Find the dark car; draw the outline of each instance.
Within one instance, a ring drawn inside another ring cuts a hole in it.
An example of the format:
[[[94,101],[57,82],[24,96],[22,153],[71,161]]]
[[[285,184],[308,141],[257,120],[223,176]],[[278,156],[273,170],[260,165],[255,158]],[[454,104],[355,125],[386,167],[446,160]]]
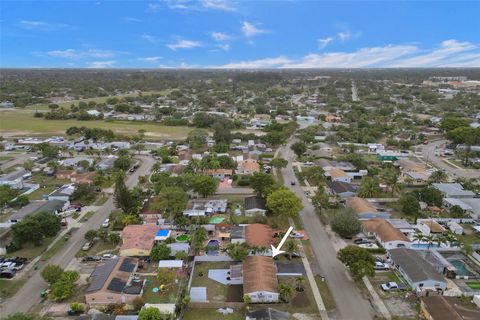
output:
[[[358,238],[360,239],[356,239],[355,238],[354,243],[358,245],[359,244],[365,244],[372,243],[372,241],[368,239],[364,238]]]
[[[100,261],[103,259],[99,256],[89,256],[82,258],[82,261],[85,262],[93,262]]]
[[[291,185],[293,186],[297,184],[296,183],[295,181],[291,181]]]
[[[16,273],[16,270],[12,269],[13,270],[2,270],[0,273],[0,278],[5,278],[10,279],[14,277]]]

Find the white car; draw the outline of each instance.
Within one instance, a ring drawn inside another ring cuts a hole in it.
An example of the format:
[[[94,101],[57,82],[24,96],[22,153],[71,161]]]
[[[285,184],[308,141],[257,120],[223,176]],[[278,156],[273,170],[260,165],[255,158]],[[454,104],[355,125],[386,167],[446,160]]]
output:
[[[390,268],[389,264],[377,261],[375,263],[374,269],[377,270],[389,270]]]
[[[102,227],[107,228],[108,228],[110,224],[110,220],[108,219],[106,219],[102,225]]]
[[[364,244],[359,244],[358,246],[363,248],[370,249],[377,249],[379,248],[377,244],[373,243],[362,243]]]
[[[289,237],[294,238],[304,238],[305,235],[301,233],[297,232],[292,232],[289,236]]]
[[[117,258],[117,256],[113,254],[109,253],[105,254],[102,255],[102,260],[107,260]]]

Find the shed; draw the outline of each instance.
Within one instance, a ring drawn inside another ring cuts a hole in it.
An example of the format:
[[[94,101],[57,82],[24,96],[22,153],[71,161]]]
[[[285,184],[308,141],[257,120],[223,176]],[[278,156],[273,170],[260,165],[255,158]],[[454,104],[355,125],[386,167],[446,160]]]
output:
[[[160,260],[158,264],[158,267],[161,268],[182,268],[183,264],[183,261],[181,260]]]

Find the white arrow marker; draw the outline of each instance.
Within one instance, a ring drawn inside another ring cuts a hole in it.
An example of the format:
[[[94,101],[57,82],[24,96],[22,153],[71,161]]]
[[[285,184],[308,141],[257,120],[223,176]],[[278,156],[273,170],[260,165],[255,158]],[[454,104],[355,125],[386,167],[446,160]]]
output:
[[[293,229],[293,228],[294,227],[290,226],[285,235],[284,235],[277,248],[276,248],[272,245],[271,244],[272,252],[272,258],[280,254],[285,253],[285,251],[280,250],[283,245],[289,236]]]

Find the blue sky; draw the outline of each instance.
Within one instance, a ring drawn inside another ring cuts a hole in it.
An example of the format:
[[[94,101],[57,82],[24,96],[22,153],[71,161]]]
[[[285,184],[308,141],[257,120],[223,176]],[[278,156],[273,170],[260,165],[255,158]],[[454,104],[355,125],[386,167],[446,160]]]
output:
[[[225,0],[129,1],[4,1],[0,1],[0,67],[134,68],[187,67],[219,68],[301,68],[372,67],[480,67],[480,1],[286,1],[229,1]]]

